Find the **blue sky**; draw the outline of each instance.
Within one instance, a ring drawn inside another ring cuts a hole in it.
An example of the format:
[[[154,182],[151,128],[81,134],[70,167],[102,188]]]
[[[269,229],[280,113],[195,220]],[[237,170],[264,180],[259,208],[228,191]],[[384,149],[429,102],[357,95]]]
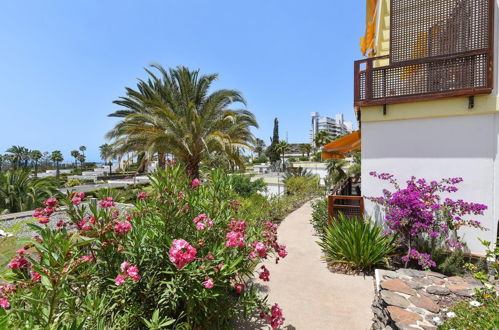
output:
[[[269,143],[274,117],[279,117],[281,138],[288,136],[289,142],[307,142],[311,111],[332,115],[342,111],[348,120],[353,120],[353,61],[361,58],[358,43],[363,31],[365,1],[298,0],[135,0],[105,1],[99,0],[33,1],[5,1],[0,6],[0,154],[13,144],[44,151],[62,150],[66,160],[71,161],[69,151],[83,144],[87,146],[87,160],[98,161],[98,146],[105,142],[103,137],[116,120],[106,116],[118,108],[111,102],[123,95],[125,86],[134,87],[138,77],[146,77],[143,68],[154,62],[167,67],[183,65],[210,73],[217,72],[220,76],[214,88],[230,88],[241,90],[248,102],[248,107],[257,117],[260,127],[254,134]]]

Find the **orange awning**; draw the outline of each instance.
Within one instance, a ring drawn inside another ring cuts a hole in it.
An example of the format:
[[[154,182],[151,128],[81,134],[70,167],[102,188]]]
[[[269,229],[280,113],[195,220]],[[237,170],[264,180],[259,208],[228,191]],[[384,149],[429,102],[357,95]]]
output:
[[[378,0],[366,0],[366,22],[365,35],[361,39],[360,45],[361,47],[361,53],[365,56],[372,57],[375,53],[375,48],[374,41],[375,37],[376,19]]]
[[[349,155],[355,150],[361,148],[361,134],[360,130],[354,132],[344,136],[326,145],[322,149],[322,160],[331,159],[340,159],[345,158]]]

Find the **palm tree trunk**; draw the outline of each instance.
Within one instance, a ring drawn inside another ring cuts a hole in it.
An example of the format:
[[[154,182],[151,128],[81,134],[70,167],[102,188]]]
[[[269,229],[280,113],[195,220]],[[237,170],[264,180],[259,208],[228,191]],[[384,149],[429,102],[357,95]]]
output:
[[[160,169],[164,170],[165,168],[166,163],[165,160],[165,154],[161,152],[158,152],[158,169]]]
[[[34,175],[36,179],[37,177],[38,165],[38,161],[35,161],[35,172]]]

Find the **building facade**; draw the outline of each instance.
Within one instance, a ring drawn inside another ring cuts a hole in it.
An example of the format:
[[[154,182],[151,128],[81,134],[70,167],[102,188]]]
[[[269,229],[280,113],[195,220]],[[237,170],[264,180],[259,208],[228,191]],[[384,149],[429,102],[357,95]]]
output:
[[[314,145],[314,139],[318,132],[324,131],[328,133],[332,137],[344,135],[352,132],[353,128],[353,122],[345,121],[343,114],[338,114],[333,118],[325,116],[320,116],[319,112],[311,112],[311,119],[310,140],[312,145]]]
[[[499,102],[497,85],[498,80],[498,14],[499,0],[383,0],[375,1],[367,0],[367,31],[362,49],[372,57],[355,62],[355,105],[362,132],[362,195],[367,196],[382,196],[382,189],[392,187],[369,175],[371,171],[392,173],[401,183],[413,176],[430,180],[460,176],[464,180],[458,187],[460,191],[448,196],[457,199],[486,204],[488,208],[483,216],[475,216],[488,231],[471,228],[460,229],[459,234],[466,241],[471,253],[483,254],[484,250],[477,237],[495,242],[498,235],[499,203]],[[381,222],[383,217],[382,209],[366,200],[365,212]]]

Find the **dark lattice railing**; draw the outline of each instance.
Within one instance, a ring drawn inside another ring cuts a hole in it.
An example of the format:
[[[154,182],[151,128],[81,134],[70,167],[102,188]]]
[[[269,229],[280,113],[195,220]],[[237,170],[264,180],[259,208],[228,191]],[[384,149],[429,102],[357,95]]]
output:
[[[473,95],[491,93],[493,86],[493,44],[494,0],[391,0],[390,56],[370,58],[355,62],[355,105],[361,106],[397,103],[465,95]]]

